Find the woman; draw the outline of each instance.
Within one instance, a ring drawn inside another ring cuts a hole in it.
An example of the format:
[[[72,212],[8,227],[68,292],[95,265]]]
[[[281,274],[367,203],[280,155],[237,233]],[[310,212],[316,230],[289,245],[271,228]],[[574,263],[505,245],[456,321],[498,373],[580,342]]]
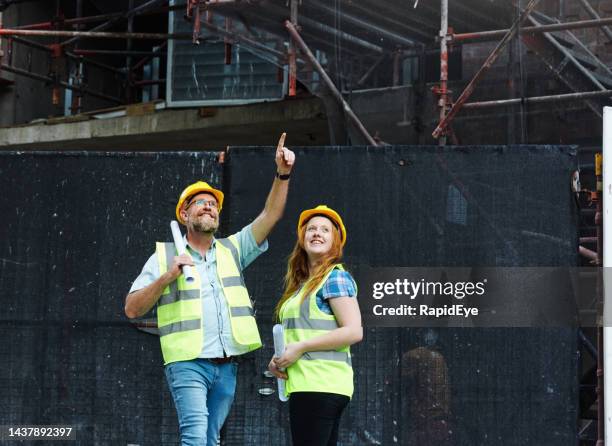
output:
[[[350,356],[349,345],[360,341],[363,335],[360,312],[356,298],[357,288],[350,274],[341,266],[342,249],[346,241],[346,230],[340,216],[332,209],[322,205],[303,211],[300,215],[298,223],[298,239],[289,259],[285,282],[285,290],[276,308],[276,316],[284,325],[286,349],[282,357],[273,357],[269,365],[269,370],[280,378],[286,379],[286,390],[290,397],[289,404],[292,437],[294,446],[331,446],[337,444],[340,417],[353,393],[353,375]]]

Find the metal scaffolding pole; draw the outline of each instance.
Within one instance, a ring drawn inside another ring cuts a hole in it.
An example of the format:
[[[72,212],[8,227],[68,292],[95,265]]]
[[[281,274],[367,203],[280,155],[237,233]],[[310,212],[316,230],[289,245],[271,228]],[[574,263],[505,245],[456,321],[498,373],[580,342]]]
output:
[[[167,2],[169,0],[151,0],[131,10],[127,11],[123,16],[118,18],[114,18],[106,22],[99,25],[89,32],[102,31],[107,29],[120,21],[124,18],[127,19],[135,15],[140,14],[157,6],[158,4]],[[61,46],[67,46],[72,44],[76,42],[81,36],[76,36],[68,40],[61,43]]]
[[[127,55],[125,62],[125,66],[127,75],[126,92],[126,102],[131,103],[133,99],[133,92],[131,87],[132,79],[133,74],[131,70],[132,64],[132,55]],[[134,14],[128,16],[127,31],[129,34],[134,32],[133,26]],[[133,47],[133,39],[128,38],[126,42],[126,51],[131,51]],[[128,0],[128,8],[131,12],[134,8],[134,0]]]
[[[531,0],[510,29],[485,61],[481,68],[477,72],[454,104],[449,112],[432,133],[433,138],[439,138],[457,113],[473,92],[479,80],[495,61],[505,46],[512,38],[516,33],[520,24],[524,21],[536,5],[539,0]]]
[[[577,29],[601,27],[605,25],[612,25],[612,18],[579,21],[533,26],[521,27],[520,34],[541,33]],[[453,43],[460,43],[473,40],[494,40],[509,33],[511,29],[505,29],[468,33],[453,34],[452,39]]]
[[[553,102],[558,102],[589,99],[594,98],[608,97],[612,96],[612,90],[596,91],[584,92],[564,94],[540,96],[523,98],[518,98],[499,100],[486,101],[466,103],[463,106],[464,109],[474,109],[489,108],[501,106],[515,105],[519,105],[523,103],[530,104]]]
[[[294,40],[290,38],[289,47],[289,90],[288,95],[292,97],[296,96],[297,86],[297,49]],[[290,0],[290,19],[293,26],[296,27],[298,26],[298,5],[297,0]]]
[[[61,20],[63,25],[75,25],[99,22],[104,21],[109,21],[115,19],[121,19],[127,16],[125,12],[118,12],[116,13],[102,14],[93,16],[79,17]],[[173,5],[175,6],[159,7],[140,12],[138,15],[148,15],[165,13],[184,8],[184,5]],[[46,22],[36,23],[18,26],[14,29],[52,29],[57,23],[52,21],[48,21]]]
[[[604,282],[603,277],[603,236],[603,173],[602,154],[595,154],[595,161],[596,189],[596,197],[597,201],[595,218],[597,245],[597,265],[599,268],[597,279],[597,286],[596,290],[598,301],[603,303],[604,296],[603,291]],[[597,437],[596,446],[604,446],[604,428],[605,424],[604,415],[604,372],[603,325],[604,325],[602,320],[602,326],[597,328],[597,368],[596,370],[597,382],[596,392],[597,396]]]
[[[448,0],[441,0],[441,28],[439,32],[440,42],[440,85],[436,92],[439,96],[438,104],[439,106],[439,122],[442,122],[446,116],[447,111],[448,93],[447,85],[448,79],[448,48],[447,44],[448,36]],[[446,137],[443,133],[438,140],[440,146],[446,145]]]
[[[296,29],[290,21],[286,19],[285,25],[291,36],[300,48],[306,57],[317,71],[328,88],[337,101],[342,105],[344,111],[349,119],[366,140],[369,145],[378,146],[376,142],[372,137],[352,110],[349,104],[344,99],[342,95],[336,87],[331,79],[307,46]]]
[[[588,0],[579,0],[583,7],[592,18],[596,20],[600,20],[601,18],[594,8],[591,5]],[[612,31],[609,27],[604,25],[601,29],[604,34],[605,34],[609,41],[612,41]]]
[[[146,51],[137,51],[115,50],[108,50],[86,49],[79,49],[72,52],[72,53],[78,56],[93,55],[91,56],[100,55],[123,56],[143,56],[162,57],[168,54],[164,52]]]
[[[190,40],[192,36],[184,33],[164,34],[166,33],[138,33],[116,32],[75,31],[71,31],[61,30],[57,31],[53,30],[36,30],[8,29],[0,29],[0,36],[26,36],[49,37],[68,37],[72,36],[82,38],[118,39],[160,40],[165,40],[169,39],[178,40]]]
[[[56,82],[52,77],[50,77],[31,72],[5,64],[1,64],[0,67],[0,71],[3,70],[16,74],[38,80],[43,82],[52,84]],[[82,92],[91,96],[106,100],[115,103],[122,104],[123,102],[118,98],[94,91],[84,87],[77,87],[69,84],[63,81],[59,81],[59,84],[65,88]]]

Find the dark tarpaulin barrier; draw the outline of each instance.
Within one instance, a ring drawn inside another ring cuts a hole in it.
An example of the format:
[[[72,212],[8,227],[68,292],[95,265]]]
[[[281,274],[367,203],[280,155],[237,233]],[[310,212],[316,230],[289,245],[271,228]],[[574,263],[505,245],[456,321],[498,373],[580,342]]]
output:
[[[261,212],[275,172],[274,148],[231,148],[223,169],[211,153],[0,153],[1,214],[0,283],[2,350],[0,413],[4,424],[69,424],[77,428],[77,444],[178,444],[176,416],[164,379],[158,339],[133,328],[123,315],[123,298],[157,241],[171,239],[168,225],[182,187],[201,178],[225,189],[227,200],[222,215],[222,235],[239,230]],[[241,361],[236,399],[224,433],[225,445],[289,445],[287,406],[259,391],[277,385],[263,374],[272,353],[272,310],[281,291],[286,259],[294,242],[297,218],[302,209],[324,203],[340,211],[349,230],[345,261],[358,278],[361,267],[404,266],[572,266],[577,264],[576,212],[568,183],[577,162],[573,148],[546,146],[436,148],[395,146],[382,148],[345,147],[299,148],[285,216],[270,236],[270,249],[246,270],[246,280],[257,307],[257,315],[265,347]],[[341,424],[341,444],[575,445],[578,391],[577,331],[568,329],[426,329],[366,328],[364,341],[353,348],[356,391]]]
[[[77,441],[65,443],[75,445],[178,444],[176,414],[164,377],[158,338],[135,329],[123,314],[124,298],[147,258],[155,249],[154,241],[170,239],[169,221],[173,219],[176,201],[185,184],[203,178],[216,185],[221,185],[222,171],[214,153],[0,153],[0,216],[0,299],[3,309],[0,318],[0,354],[3,364],[0,368],[0,424],[70,425],[75,428]]]
[[[296,224],[300,211],[324,203],[340,212],[349,231],[344,260],[357,279],[361,268],[391,266],[577,266],[577,212],[570,189],[571,174],[577,167],[574,148],[553,146],[453,147],[394,146],[381,148],[335,147],[296,149],[297,161],[291,180],[290,195],[285,215],[270,237],[270,250],[249,268],[245,278],[257,305],[258,320],[266,347],[242,367],[236,401],[226,431],[229,444],[290,444],[287,404],[280,403],[275,395],[260,396],[258,389],[276,385],[262,375],[272,354],[271,315],[281,291],[287,258],[296,239]],[[422,329],[366,328],[363,341],[352,348],[356,391],[341,424],[340,444],[425,445],[574,445],[576,440],[578,387],[577,368],[577,331],[570,329]],[[226,169],[225,188],[232,200],[229,227],[238,228],[261,209],[270,184],[253,180],[273,175],[273,148],[230,148]]]

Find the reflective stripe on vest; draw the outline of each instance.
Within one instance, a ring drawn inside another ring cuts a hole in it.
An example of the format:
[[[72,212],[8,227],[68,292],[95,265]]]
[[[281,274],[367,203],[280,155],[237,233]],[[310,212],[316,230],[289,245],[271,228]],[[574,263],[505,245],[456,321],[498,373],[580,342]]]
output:
[[[286,390],[288,394],[299,391],[324,392],[341,394],[351,397],[353,393],[353,373],[349,346],[345,346],[336,350],[307,352],[297,361],[287,369],[288,377],[286,384]],[[323,286],[334,269],[343,269],[341,265],[335,265],[311,294],[302,301],[303,289],[284,303],[280,312],[281,319],[285,332],[285,343],[292,343],[310,339],[338,328],[335,316],[324,313],[319,309],[316,300],[316,295]]]
[[[194,359],[201,353],[203,341],[203,329],[201,319],[201,308],[200,290],[201,279],[195,267],[193,283],[186,282],[183,275],[169,285],[163,292],[158,303],[158,324],[163,355],[165,364],[178,361]],[[251,302],[241,272],[239,254],[235,237],[225,239],[216,239],[217,274],[228,306],[233,338],[237,343],[248,346],[249,351],[262,346],[254,317]],[[173,261],[176,251],[173,243],[157,243],[157,253],[160,275],[166,272]]]
[[[231,328],[234,339],[237,343],[248,347],[249,352],[262,346],[260,337],[254,315],[252,304],[243,278],[237,239],[235,235],[229,237],[217,239],[216,249],[217,265],[217,274],[229,307]]]

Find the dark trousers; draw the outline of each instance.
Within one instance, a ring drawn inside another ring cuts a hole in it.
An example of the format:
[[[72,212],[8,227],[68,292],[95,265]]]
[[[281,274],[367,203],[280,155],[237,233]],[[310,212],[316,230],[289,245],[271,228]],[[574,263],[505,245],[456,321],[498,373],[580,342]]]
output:
[[[330,393],[314,392],[294,392],[290,396],[289,403],[291,430],[293,446],[337,446],[340,416],[350,400],[348,396]]]

